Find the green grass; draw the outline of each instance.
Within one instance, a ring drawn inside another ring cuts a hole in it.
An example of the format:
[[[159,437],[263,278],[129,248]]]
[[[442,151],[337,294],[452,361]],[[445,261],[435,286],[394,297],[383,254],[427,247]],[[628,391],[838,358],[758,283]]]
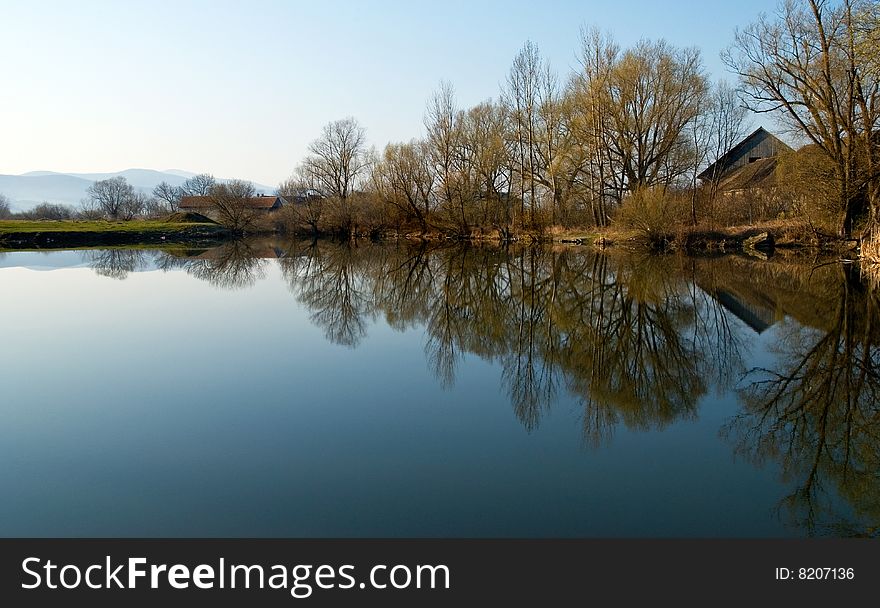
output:
[[[79,221],[75,220],[49,221],[14,220],[0,220],[0,234],[57,233],[106,233],[110,232],[139,233],[161,232],[165,233],[183,230],[197,226],[217,226],[215,224],[174,223],[157,220],[110,221],[100,220]]]

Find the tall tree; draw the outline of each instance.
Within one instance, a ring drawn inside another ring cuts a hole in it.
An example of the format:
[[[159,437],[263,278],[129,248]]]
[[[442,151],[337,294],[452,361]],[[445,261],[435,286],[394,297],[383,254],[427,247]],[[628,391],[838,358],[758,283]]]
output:
[[[353,229],[355,217],[351,204],[351,196],[360,185],[369,166],[365,130],[355,119],[350,117],[332,122],[324,126],[321,136],[309,145],[309,154],[302,163],[302,172],[312,183],[316,184],[322,195],[334,205],[342,229],[348,231]]]
[[[256,193],[252,183],[241,180],[232,180],[225,183],[216,184],[210,191],[209,198],[214,212],[219,223],[237,233],[242,233],[253,227],[258,217],[258,213],[251,203],[251,199],[255,197]]]
[[[96,209],[105,217],[113,219],[131,220],[143,207],[144,201],[142,197],[137,196],[133,187],[124,177],[118,176],[113,178],[97,181],[87,188],[87,196]]]
[[[541,96],[545,88],[542,81],[548,73],[538,47],[529,40],[522,48],[515,57],[507,78],[506,86],[502,95],[502,99],[508,110],[514,137],[520,186],[521,218],[524,218],[526,201],[528,201],[530,223],[535,224],[535,213],[538,203],[538,187],[535,178],[538,168],[538,137],[540,117]]]
[[[856,218],[866,210],[871,224],[877,221],[878,195],[878,169],[877,146],[874,138],[880,117],[880,79],[876,66],[877,46],[864,42],[876,36],[876,23],[872,28],[870,16],[876,3],[851,0],[834,3],[824,0],[784,0],[774,17],[763,16],[746,28],[737,32],[734,43],[723,56],[726,63],[739,77],[745,101],[752,111],[778,115],[795,132],[817,147],[833,164],[840,215],[838,231],[845,238],[852,234]]]
[[[407,219],[416,220],[423,231],[427,229],[432,204],[435,175],[431,165],[428,147],[423,141],[414,140],[408,143],[394,144],[387,144],[380,162],[376,163],[372,176],[372,184],[383,201],[389,204]]]
[[[607,115],[605,139],[617,169],[624,179],[626,188],[631,194],[655,185],[667,186],[686,172],[689,165],[678,161],[688,157],[685,149],[691,146],[684,130],[699,114],[703,107],[708,85],[702,66],[700,54],[696,48],[677,49],[664,41],[653,42],[642,40],[634,47],[623,52],[610,68],[599,98]]]
[[[429,101],[425,119],[425,125],[427,132],[427,144],[438,182],[438,188],[442,205],[455,221],[460,232],[466,233],[470,230],[466,210],[466,201],[460,190],[456,164],[459,157],[461,135],[454,89],[449,82],[441,82],[440,86]]]
[[[12,214],[11,210],[11,206],[8,198],[4,194],[0,194],[0,219],[8,219]]]
[[[153,196],[164,203],[171,212],[176,212],[179,210],[180,200],[184,193],[184,188],[173,186],[164,180],[158,184],[153,190]]]
[[[211,192],[212,188],[216,185],[217,181],[212,175],[204,173],[196,175],[189,178],[180,186],[181,196],[208,196]]]

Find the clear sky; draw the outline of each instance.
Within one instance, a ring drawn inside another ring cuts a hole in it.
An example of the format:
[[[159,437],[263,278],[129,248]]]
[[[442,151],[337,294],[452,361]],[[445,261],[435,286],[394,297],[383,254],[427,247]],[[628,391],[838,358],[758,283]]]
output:
[[[72,172],[109,172],[127,168],[180,169],[255,180],[272,185],[287,177],[325,122],[353,115],[366,127],[370,141],[380,147],[390,140],[407,140],[421,134],[425,103],[441,79],[452,81],[463,106],[497,96],[516,51],[531,39],[563,74],[575,67],[581,25],[596,25],[613,33],[624,46],[643,38],[665,38],[676,45],[701,47],[706,68],[715,77],[727,77],[718,53],[732,40],[734,29],[753,20],[762,11],[773,11],[773,1],[742,0],[738,3],[675,1],[486,0],[425,2],[415,0],[209,1],[167,0],[79,1],[0,0],[0,175],[37,170]]]

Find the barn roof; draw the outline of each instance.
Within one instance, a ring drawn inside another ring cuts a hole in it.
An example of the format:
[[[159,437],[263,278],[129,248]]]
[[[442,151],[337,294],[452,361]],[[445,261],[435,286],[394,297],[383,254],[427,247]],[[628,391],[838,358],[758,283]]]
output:
[[[256,209],[270,209],[278,205],[283,205],[285,201],[281,197],[268,195],[260,195],[262,196],[250,197],[248,200],[250,206]],[[206,196],[183,196],[180,201],[180,209],[206,209],[212,206],[211,198]]]
[[[734,191],[769,187],[776,184],[776,176],[775,171],[779,161],[776,157],[761,159],[733,170],[723,176],[718,185],[718,191]]]
[[[759,127],[729,150],[697,176],[700,179],[708,179],[712,178],[716,171],[716,167],[720,167],[722,175],[725,167],[741,155],[744,150],[751,146],[755,139],[767,137],[773,138],[782,150],[790,150],[791,148],[781,140],[771,133],[767,131],[762,127]]]

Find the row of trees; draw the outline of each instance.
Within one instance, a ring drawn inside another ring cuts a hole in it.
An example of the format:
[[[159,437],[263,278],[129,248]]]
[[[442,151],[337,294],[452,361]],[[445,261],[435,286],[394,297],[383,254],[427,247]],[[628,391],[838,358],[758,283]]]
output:
[[[491,228],[507,234],[518,228],[537,228],[552,224],[606,226],[613,208],[628,196],[650,188],[671,188],[694,181],[697,168],[708,160],[707,149],[719,155],[743,132],[746,117],[730,87],[722,82],[712,87],[703,69],[699,51],[693,48],[678,49],[663,41],[645,41],[625,50],[596,29],[582,35],[581,69],[562,82],[534,44],[528,42],[516,56],[498,100],[490,100],[467,109],[459,108],[452,85],[444,82],[428,103],[424,138],[387,145],[381,153],[368,149],[363,129],[353,117],[328,124],[293,177],[279,188],[281,193],[315,192],[324,204],[299,208],[300,222],[315,227],[323,220],[347,232],[360,222],[434,229],[468,235],[475,229]]]
[[[71,219],[75,214],[74,210],[64,205],[45,202],[39,204],[31,210],[16,212],[12,210],[10,200],[0,192],[0,220],[13,219],[36,220],[58,220]]]
[[[154,217],[178,211],[181,199],[185,196],[206,196],[218,185],[216,180],[211,174],[199,174],[188,179],[178,186],[174,186],[164,181],[159,184],[149,193],[137,190],[122,176],[96,181],[87,190],[87,198],[82,202],[81,215],[88,217],[99,217],[116,220],[129,220],[139,217]]]
[[[561,79],[533,43],[527,43],[515,58],[498,97],[469,108],[459,108],[452,85],[443,83],[427,104],[424,137],[388,145],[380,152],[368,148],[363,128],[352,117],[328,124],[292,177],[279,190],[304,202],[291,212],[295,225],[317,231],[322,227],[347,232],[388,227],[444,231],[463,235],[489,228],[505,235],[516,229],[538,229],[551,225],[607,226],[621,207],[635,206],[620,219],[655,213],[682,223],[700,223],[701,202],[715,198],[720,173],[698,185],[697,173],[722,155],[746,134],[749,112],[771,115],[789,127],[791,139],[813,143],[818,162],[790,162],[800,173],[779,178],[812,184],[793,206],[801,213],[810,205],[828,206],[839,234],[849,237],[860,220],[868,226],[877,221],[878,167],[877,123],[880,112],[879,10],[876,0],[784,0],[774,16],[765,16],[738,33],[723,59],[738,78],[738,84],[710,83],[697,48],[678,48],[664,41],[644,41],[625,49],[600,30],[583,30],[578,70]]]
[[[541,230],[551,225],[604,227],[614,220],[640,226],[649,232],[707,220],[721,175],[710,176],[707,184],[697,184],[697,174],[745,135],[749,112],[770,115],[788,127],[791,137],[812,144],[781,165],[787,172],[776,180],[796,186],[787,205],[766,205],[767,213],[793,212],[807,216],[820,215],[844,238],[877,224],[880,199],[880,11],[877,0],[784,0],[773,16],[764,16],[738,33],[723,57],[739,84],[710,83],[697,48],[678,48],[666,42],[645,40],[625,49],[596,28],[582,31],[578,69],[561,79],[535,45],[528,42],[517,54],[497,98],[466,109],[459,107],[452,84],[442,83],[427,105],[422,138],[388,144],[381,152],[369,147],[363,127],[352,117],[327,124],[291,178],[277,188],[290,202],[284,219],[291,230],[351,234],[380,232],[386,229],[436,231],[465,236],[490,229],[505,238],[518,230]],[[253,192],[244,181],[220,188],[212,176],[201,174],[176,187],[163,182],[149,195],[136,191],[120,177],[94,183],[84,213],[118,219],[176,211],[183,195],[214,196],[217,213],[239,230],[253,225],[243,201]]]
[[[244,196],[254,196],[254,188],[250,183],[236,180],[221,184],[210,174],[200,174],[187,179],[178,187],[162,181],[149,193],[137,189],[122,176],[96,181],[87,188],[85,197],[78,208],[61,204],[44,202],[27,211],[13,212],[8,198],[0,193],[0,219],[66,220],[71,219],[104,219],[128,221],[137,218],[160,217],[179,210],[181,199],[185,196],[209,196],[216,190],[221,197],[230,189]]]
[[[258,223],[262,217],[251,203],[257,192],[252,183],[241,180],[227,180],[220,182],[208,174],[200,174],[187,179],[178,187],[165,182],[159,183],[150,194],[137,189],[122,176],[97,181],[89,186],[79,209],[57,204],[43,203],[26,212],[12,213],[7,198],[0,195],[0,219],[66,220],[71,219],[100,219],[128,221],[137,218],[155,218],[167,216],[180,210],[181,198],[188,196],[202,196],[209,200],[204,212],[217,222],[235,232],[241,233],[253,228],[264,228]]]

